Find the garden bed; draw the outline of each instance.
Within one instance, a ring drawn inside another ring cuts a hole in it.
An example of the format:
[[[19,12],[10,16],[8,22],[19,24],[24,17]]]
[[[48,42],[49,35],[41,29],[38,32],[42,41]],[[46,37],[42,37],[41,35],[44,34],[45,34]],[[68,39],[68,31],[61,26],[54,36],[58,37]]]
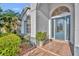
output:
[[[26,43],[25,45],[24,43],[20,45],[20,47],[21,51],[17,54],[21,56],[25,54],[35,48],[36,47],[29,47]]]

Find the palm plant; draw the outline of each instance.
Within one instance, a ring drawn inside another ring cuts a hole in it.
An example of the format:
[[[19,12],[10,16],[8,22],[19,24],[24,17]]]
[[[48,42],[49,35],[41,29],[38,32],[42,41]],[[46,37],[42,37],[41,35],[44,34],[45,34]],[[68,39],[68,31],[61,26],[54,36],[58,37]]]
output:
[[[1,15],[3,22],[4,20],[4,26],[1,27],[6,27],[6,31],[9,32],[15,32],[17,27],[17,26],[18,14],[17,16],[18,13],[13,12],[15,11],[10,10],[6,10],[5,13],[2,14],[2,17]],[[3,24],[0,24],[1,25],[3,25]]]
[[[15,17],[12,17],[12,24],[13,30],[16,34],[17,28],[18,25],[17,24],[18,19],[15,15]]]

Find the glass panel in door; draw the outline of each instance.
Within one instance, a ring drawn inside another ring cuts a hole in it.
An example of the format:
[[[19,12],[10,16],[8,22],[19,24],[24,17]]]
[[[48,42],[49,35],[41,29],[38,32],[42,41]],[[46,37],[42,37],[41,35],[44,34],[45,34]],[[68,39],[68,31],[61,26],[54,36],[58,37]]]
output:
[[[51,35],[52,33],[51,37],[54,38],[54,19],[52,19],[51,26],[51,33],[52,31]]]
[[[53,35],[55,35],[55,39],[61,40],[65,40],[65,25],[64,20],[65,22],[65,17],[61,17],[59,18],[55,18],[55,28],[54,26],[55,30],[55,34]]]
[[[66,29],[66,33],[67,31],[66,37],[67,39],[66,40],[70,41],[70,15],[66,16],[66,26],[67,24]]]

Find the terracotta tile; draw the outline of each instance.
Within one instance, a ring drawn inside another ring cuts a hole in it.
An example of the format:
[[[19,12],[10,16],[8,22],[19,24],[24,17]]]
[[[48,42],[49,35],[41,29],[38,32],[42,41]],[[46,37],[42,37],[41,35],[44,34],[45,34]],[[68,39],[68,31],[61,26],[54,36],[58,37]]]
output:
[[[72,54],[71,55],[70,45],[68,43],[59,41],[51,41],[45,45],[38,48],[39,47],[35,48],[35,50],[31,52],[29,50],[30,53],[27,55],[32,56],[53,56],[57,55],[64,56],[71,56]]]

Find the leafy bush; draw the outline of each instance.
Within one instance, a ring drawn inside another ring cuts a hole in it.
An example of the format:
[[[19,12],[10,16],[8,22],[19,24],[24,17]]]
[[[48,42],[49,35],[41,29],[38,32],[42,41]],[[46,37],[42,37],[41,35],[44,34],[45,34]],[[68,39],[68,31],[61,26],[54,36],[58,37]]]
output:
[[[0,37],[2,37],[10,34],[11,33],[0,33]]]
[[[19,46],[21,42],[20,36],[19,38],[17,35],[13,34],[10,33],[10,34],[4,36],[0,38],[0,56],[14,56],[18,54],[16,53],[18,53],[20,49],[19,50]]]
[[[36,38],[38,41],[42,41],[46,39],[46,32],[37,32],[36,34]]]

